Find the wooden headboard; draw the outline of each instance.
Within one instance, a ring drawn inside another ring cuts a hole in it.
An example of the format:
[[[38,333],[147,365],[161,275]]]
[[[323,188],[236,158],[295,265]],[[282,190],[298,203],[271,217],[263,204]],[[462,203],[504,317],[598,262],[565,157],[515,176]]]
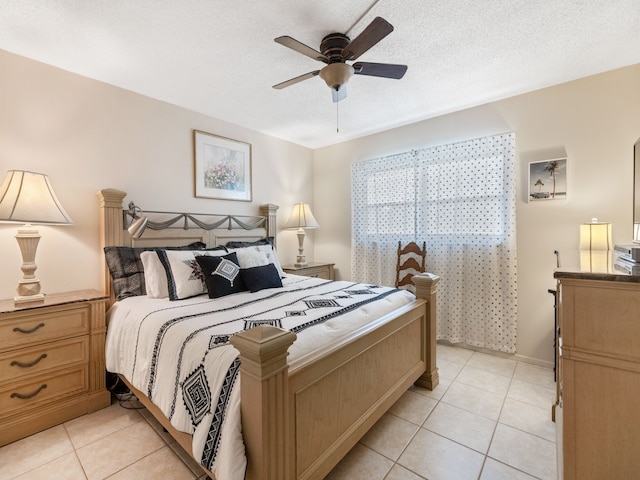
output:
[[[166,212],[139,210],[136,213],[149,219],[149,225],[140,238],[134,239],[128,233],[127,229],[131,217],[123,205],[123,201],[127,194],[120,190],[108,188],[98,192],[100,215],[100,230],[101,252],[105,246],[127,246],[138,247],[161,246],[180,246],[195,242],[203,242],[209,247],[225,244],[230,241],[253,241],[272,236],[275,247],[278,206],[273,204],[261,205],[259,215],[209,214]],[[110,274],[105,261],[102,265],[103,290],[109,295],[113,302],[114,296],[112,291]]]

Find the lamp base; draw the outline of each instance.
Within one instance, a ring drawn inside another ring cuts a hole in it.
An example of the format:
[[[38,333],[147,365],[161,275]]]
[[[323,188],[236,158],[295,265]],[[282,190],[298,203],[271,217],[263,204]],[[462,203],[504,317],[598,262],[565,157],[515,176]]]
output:
[[[14,304],[44,301],[44,295],[40,292],[41,288],[39,279],[34,275],[37,268],[35,261],[36,252],[38,243],[41,238],[38,231],[32,228],[31,225],[25,225],[25,228],[19,229],[15,237],[21,251],[23,262],[21,269],[23,272],[23,277],[19,282],[16,290],[18,294],[14,299]]]
[[[38,302],[44,302],[44,294],[40,293],[36,294],[23,296],[15,296],[14,299],[14,303],[15,305],[22,304]]]
[[[306,260],[306,256],[304,254],[304,249],[303,244],[304,246],[305,233],[304,228],[300,227],[297,232],[298,244],[299,242],[298,254],[296,257],[296,261],[294,264],[295,267],[306,267],[308,264]]]

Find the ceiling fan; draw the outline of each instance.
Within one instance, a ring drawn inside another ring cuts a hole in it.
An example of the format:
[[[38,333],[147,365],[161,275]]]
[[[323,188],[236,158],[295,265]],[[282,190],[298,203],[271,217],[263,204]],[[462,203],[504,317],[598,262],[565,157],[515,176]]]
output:
[[[332,90],[333,101],[337,102],[346,97],[346,84],[353,74],[396,79],[402,79],[407,69],[407,65],[363,62],[357,62],[350,65],[345,62],[355,60],[393,31],[393,26],[383,18],[377,16],[357,37],[352,40],[346,35],[341,33],[331,33],[323,38],[318,51],[289,36],[283,36],[273,39],[278,43],[282,45],[326,64],[322,69],[313,71],[272,86],[276,89],[282,89],[302,81],[319,75]]]

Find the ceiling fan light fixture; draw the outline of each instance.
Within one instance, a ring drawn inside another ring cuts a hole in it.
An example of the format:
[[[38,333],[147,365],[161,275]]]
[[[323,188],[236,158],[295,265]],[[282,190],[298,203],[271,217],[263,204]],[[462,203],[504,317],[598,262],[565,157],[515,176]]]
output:
[[[331,89],[339,90],[342,85],[346,84],[354,73],[354,69],[352,66],[345,63],[332,63],[321,69],[319,75]]]

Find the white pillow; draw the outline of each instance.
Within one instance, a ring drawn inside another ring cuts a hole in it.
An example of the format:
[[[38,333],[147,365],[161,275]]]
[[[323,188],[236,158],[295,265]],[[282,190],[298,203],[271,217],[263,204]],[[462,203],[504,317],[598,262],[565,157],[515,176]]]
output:
[[[265,253],[259,250],[254,249],[250,247],[248,248],[242,248],[235,250],[240,268],[244,269],[253,267],[260,266],[268,265],[270,262]]]
[[[158,256],[157,251],[146,251],[139,254],[143,265],[146,293],[149,298],[168,298],[168,292],[167,275],[164,267]]]
[[[283,270],[280,264],[279,259],[275,250],[272,245],[263,245],[261,246],[257,246],[257,248],[264,252],[267,256],[270,262],[274,264],[281,278],[285,277],[286,275]]]
[[[207,292],[203,273],[198,263],[195,258],[197,256],[223,256],[228,253],[224,250],[196,250],[192,251],[178,250],[158,250],[157,254],[165,270],[168,290],[168,295],[170,300],[178,300],[200,295]]]
[[[241,268],[249,268],[242,265],[241,255],[239,252],[243,251],[256,252],[262,252],[266,257],[268,261],[267,263],[273,263],[277,270],[280,277],[283,278],[286,276],[280,264],[277,254],[272,245],[252,245],[252,246],[236,248],[228,248],[228,252],[237,252],[238,258]],[[265,263],[254,266],[258,266],[267,265]]]

